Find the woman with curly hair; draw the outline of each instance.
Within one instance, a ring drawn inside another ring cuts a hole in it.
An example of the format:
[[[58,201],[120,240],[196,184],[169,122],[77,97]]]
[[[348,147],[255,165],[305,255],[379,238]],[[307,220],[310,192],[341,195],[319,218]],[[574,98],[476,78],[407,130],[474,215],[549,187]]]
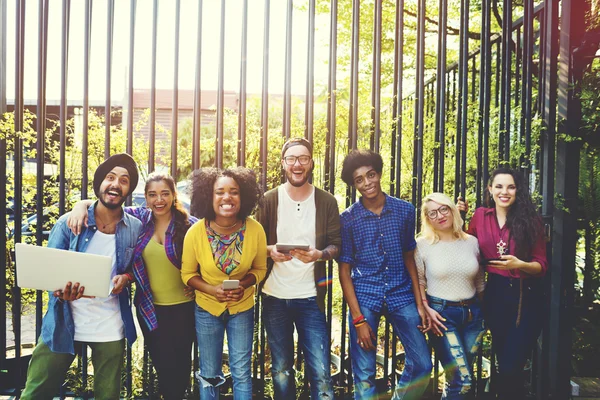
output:
[[[156,172],[149,175],[144,188],[146,207],[125,207],[124,211],[142,221],[142,230],[133,254],[133,273],[137,286],[134,302],[137,307],[137,317],[151,358],[158,375],[159,391],[166,400],[178,400],[183,398],[190,381],[192,345],[194,338],[194,324],[193,291],[184,285],[180,278],[181,262],[184,238],[189,228],[198,220],[189,215],[179,200],[174,179],[168,175]],[[76,235],[83,221],[87,225],[87,208],[93,201],[83,199],[74,208],[68,220],[69,226]]]
[[[265,232],[260,224],[249,217],[262,198],[262,192],[253,171],[246,168],[238,167],[224,170],[209,168],[195,171],[193,178],[191,213],[203,219],[189,230],[185,238],[181,273],[183,282],[196,289],[196,331],[199,350],[200,369],[197,376],[200,381],[201,399],[219,399],[219,386],[225,382],[222,370],[222,359],[224,334],[227,333],[230,371],[232,375],[234,399],[252,399],[251,360],[254,320],[255,285],[261,282],[266,274],[267,248]],[[239,281],[237,288],[224,287],[224,281]]]
[[[546,248],[542,222],[530,197],[528,186],[522,174],[514,169],[500,168],[493,171],[485,198],[485,207],[476,209],[467,232],[477,237],[482,257],[487,267],[488,277],[484,299],[486,320],[496,349],[499,373],[497,387],[501,399],[515,399],[524,397],[523,368],[541,331],[542,324],[543,296],[542,279],[547,269]],[[466,204],[459,204],[459,208],[466,209]]]

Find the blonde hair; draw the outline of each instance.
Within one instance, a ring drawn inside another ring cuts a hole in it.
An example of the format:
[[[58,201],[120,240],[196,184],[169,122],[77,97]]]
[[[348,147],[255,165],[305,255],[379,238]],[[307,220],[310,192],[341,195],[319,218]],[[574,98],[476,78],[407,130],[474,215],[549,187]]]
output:
[[[423,199],[421,209],[421,231],[419,236],[426,238],[432,244],[439,242],[439,236],[438,234],[432,225],[427,215],[427,203],[433,201],[441,205],[449,207],[453,217],[453,236],[458,239],[465,240],[468,236],[462,229],[464,222],[457,207],[448,196],[442,193],[437,192],[430,194]]]

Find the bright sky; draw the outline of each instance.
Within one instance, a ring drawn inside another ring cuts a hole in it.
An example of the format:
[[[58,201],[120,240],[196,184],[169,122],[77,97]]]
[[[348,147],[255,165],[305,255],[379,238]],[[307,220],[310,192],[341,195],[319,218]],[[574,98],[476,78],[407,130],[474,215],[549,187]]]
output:
[[[115,11],[111,95],[114,104],[122,104],[128,84],[130,1],[115,0]],[[107,0],[93,0],[90,72],[90,99],[103,104],[105,96],[106,74]],[[217,89],[221,2],[216,0],[204,0],[202,20],[202,89]],[[168,89],[172,87],[174,70],[175,0],[159,0],[156,87]],[[181,11],[179,69],[179,89],[193,89],[195,82],[198,0],[182,0]],[[71,10],[68,76],[68,103],[81,101],[83,94],[83,66],[85,1],[81,0],[71,1]],[[151,84],[151,64],[153,0],[138,0],[136,14],[134,88],[149,88]],[[264,0],[249,0],[247,67],[247,92],[262,93]],[[271,0],[269,87],[270,93],[282,93],[284,88],[286,13],[287,1]],[[227,0],[226,4],[225,63],[225,90],[239,90],[242,19],[242,0]],[[47,79],[47,103],[57,102],[60,98],[60,58],[61,48],[62,0],[50,0],[49,13]],[[37,97],[38,50],[38,1],[28,1],[26,11],[25,74],[24,90],[26,99],[34,101]],[[308,13],[294,9],[293,18],[292,92],[304,96],[306,88],[306,68],[308,29]],[[328,15],[316,16],[315,81],[326,85],[328,50],[329,24]],[[14,97],[15,35],[15,0],[8,0],[7,31],[7,96],[10,103]],[[302,0],[295,4],[305,4]]]

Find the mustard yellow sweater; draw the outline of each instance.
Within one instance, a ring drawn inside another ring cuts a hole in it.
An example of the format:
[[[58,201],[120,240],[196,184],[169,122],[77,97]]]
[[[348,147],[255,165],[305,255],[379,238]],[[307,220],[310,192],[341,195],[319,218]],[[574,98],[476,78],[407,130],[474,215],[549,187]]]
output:
[[[214,256],[211,249],[206,232],[205,219],[201,220],[190,228],[185,236],[183,249],[181,273],[183,282],[187,283],[193,276],[200,276],[209,284],[215,286],[228,279],[236,279],[240,280],[249,273],[255,275],[257,284],[263,280],[266,274],[267,254],[266,236],[263,227],[252,218],[246,218],[246,230],[242,246],[242,256],[240,264],[230,275],[225,274],[215,263]],[[196,303],[203,309],[215,316],[219,316],[226,310],[233,314],[245,311],[253,307],[255,299],[255,286],[246,289],[241,300],[235,303],[219,302],[214,296],[196,290]]]

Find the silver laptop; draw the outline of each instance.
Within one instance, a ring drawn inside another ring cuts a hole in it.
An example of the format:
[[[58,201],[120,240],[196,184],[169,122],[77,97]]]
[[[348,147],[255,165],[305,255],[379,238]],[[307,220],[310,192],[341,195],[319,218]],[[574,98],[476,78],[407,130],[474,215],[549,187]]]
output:
[[[53,291],[63,289],[67,282],[78,283],[85,287],[84,296],[107,297],[111,290],[111,274],[113,261],[111,257],[43,247],[21,243],[15,245],[16,259],[17,285],[22,288]]]

